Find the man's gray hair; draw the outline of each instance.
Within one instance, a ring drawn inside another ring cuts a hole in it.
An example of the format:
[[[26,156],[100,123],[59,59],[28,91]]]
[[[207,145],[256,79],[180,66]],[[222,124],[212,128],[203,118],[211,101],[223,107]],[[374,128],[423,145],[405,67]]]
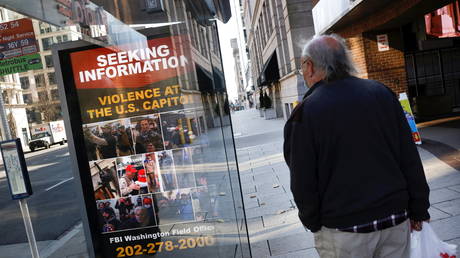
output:
[[[325,78],[324,80],[328,82],[344,78],[355,74],[357,71],[352,60],[346,44],[345,40],[336,34],[331,34],[329,35],[323,35],[315,36],[308,42],[304,45],[302,53],[302,58],[311,60],[314,66],[314,68],[325,72]]]

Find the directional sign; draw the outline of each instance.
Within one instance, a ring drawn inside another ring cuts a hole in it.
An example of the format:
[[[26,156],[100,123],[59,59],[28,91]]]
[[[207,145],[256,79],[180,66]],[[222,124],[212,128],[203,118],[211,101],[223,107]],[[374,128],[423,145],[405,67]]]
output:
[[[40,69],[43,67],[41,61],[40,55],[38,53],[38,45],[35,36],[31,19],[24,18],[18,20],[2,23],[0,23],[0,76],[35,69]]]

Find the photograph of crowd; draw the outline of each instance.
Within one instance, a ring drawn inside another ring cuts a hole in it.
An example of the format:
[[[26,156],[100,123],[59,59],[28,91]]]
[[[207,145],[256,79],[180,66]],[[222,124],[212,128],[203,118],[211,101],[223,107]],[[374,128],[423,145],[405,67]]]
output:
[[[132,133],[131,132],[129,121],[128,119],[123,119],[119,120],[83,125],[84,140],[87,151],[88,159],[91,160],[105,159],[110,158],[130,155],[134,154]]]
[[[117,168],[117,172],[119,180],[119,184],[121,196],[126,197],[124,196],[143,194],[148,193],[148,188],[147,177],[146,172],[144,166],[144,155],[132,155],[134,156],[122,157],[116,159]]]
[[[158,161],[161,178],[160,176],[160,190],[163,192],[173,190],[178,188],[177,184],[177,180],[175,170],[173,158],[171,149],[166,151],[163,151],[155,153],[157,161]]]
[[[145,170],[147,177],[148,187],[148,191],[152,193],[161,191],[160,187],[160,183],[158,175],[159,175],[159,170],[158,166],[157,159],[154,153],[147,153],[149,154],[145,154],[144,165]]]
[[[198,130],[196,119],[193,112],[176,111],[178,112],[170,112],[161,114],[161,124],[165,146],[165,149],[173,149],[177,148],[186,147],[196,143],[197,134]]]
[[[195,220],[194,208],[193,207],[191,195],[191,189],[179,189],[181,190],[176,190],[160,193],[155,194],[155,197],[158,203],[158,215],[160,219],[159,225],[173,224],[177,223],[190,222]]]
[[[157,226],[157,217],[156,213],[158,209],[155,202],[154,196],[150,195],[137,195],[139,196],[124,197],[102,201],[97,201],[98,215],[98,219],[102,232],[112,232],[122,230],[144,227]]]
[[[93,186],[96,200],[103,200],[116,198],[120,197],[119,185],[118,184],[117,176],[115,159],[108,159],[106,160],[93,161],[89,163],[92,181]]]
[[[160,124],[159,115],[150,115],[144,116],[131,118],[131,123],[133,130],[132,130],[134,142],[134,146],[136,154],[146,153],[164,150],[161,128]]]
[[[178,188],[188,188],[195,187],[195,179],[193,167],[192,154],[192,148],[185,148],[183,149],[176,149],[172,151],[175,169],[177,180]]]

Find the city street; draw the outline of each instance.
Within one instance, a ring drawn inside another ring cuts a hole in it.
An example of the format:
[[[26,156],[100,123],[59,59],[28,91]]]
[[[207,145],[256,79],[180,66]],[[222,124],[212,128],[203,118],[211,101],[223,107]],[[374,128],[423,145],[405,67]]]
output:
[[[62,146],[56,145],[46,150],[39,150],[25,155],[33,191],[33,195],[27,199],[37,241],[53,240],[56,239],[64,232],[81,220],[80,210],[77,205],[76,199],[77,195],[74,189],[73,173],[70,167],[70,160],[67,145]],[[5,237],[0,238],[0,245],[4,245],[18,243],[27,242],[25,230],[18,202],[11,199],[6,179],[2,173],[0,180],[0,216],[2,219],[0,223],[1,232],[9,234]],[[3,173],[3,166],[1,169]]]

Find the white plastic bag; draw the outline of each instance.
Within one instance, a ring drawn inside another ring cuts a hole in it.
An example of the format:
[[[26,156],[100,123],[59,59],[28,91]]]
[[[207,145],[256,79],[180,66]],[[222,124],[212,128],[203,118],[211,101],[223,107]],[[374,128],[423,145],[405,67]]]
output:
[[[411,234],[411,253],[410,258],[456,258],[456,245],[446,243],[440,240],[432,229],[429,223],[423,222],[422,229],[421,231],[416,231],[414,230]]]

